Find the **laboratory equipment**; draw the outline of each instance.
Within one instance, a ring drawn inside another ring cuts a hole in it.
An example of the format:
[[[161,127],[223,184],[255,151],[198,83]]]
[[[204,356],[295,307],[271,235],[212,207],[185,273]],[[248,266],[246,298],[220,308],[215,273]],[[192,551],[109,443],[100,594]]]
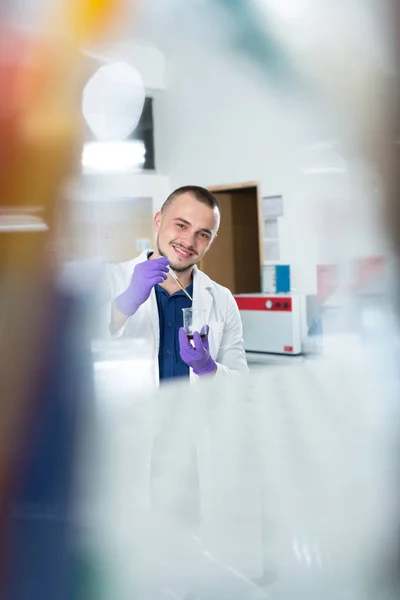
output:
[[[306,304],[304,295],[292,293],[288,294],[252,294],[234,295],[240,311],[243,325],[244,348],[248,352],[271,353],[275,354],[298,355],[302,353],[302,346],[303,340],[306,336]]]
[[[172,269],[170,268],[169,267],[169,271],[174,280],[176,281],[179,286],[186,295],[190,300],[192,303],[193,301],[193,300],[189,293],[187,291],[184,285],[183,284]]]
[[[184,308],[182,309],[183,315],[183,327],[189,339],[192,340],[195,332],[199,332],[202,339],[206,339],[205,325],[206,327],[206,311],[201,309]]]

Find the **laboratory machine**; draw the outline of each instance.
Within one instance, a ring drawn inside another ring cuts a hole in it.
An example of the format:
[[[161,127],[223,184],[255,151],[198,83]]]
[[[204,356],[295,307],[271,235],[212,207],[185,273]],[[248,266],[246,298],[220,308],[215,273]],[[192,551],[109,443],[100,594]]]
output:
[[[283,293],[279,294],[248,294],[234,295],[241,315],[243,326],[244,345],[246,352],[266,353],[288,355],[298,355],[302,353],[303,341],[307,335],[306,300],[304,295],[292,293]]]

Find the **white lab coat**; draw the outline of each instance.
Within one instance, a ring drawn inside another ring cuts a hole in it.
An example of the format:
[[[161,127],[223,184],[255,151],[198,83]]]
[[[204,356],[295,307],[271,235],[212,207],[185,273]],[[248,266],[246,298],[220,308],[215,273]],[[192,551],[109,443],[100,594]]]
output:
[[[210,328],[209,336],[210,352],[217,365],[216,377],[227,375],[245,373],[248,369],[243,345],[242,330],[242,324],[238,307],[230,291],[222,286],[214,282],[205,274],[195,267],[193,281],[193,308],[206,310],[206,321]],[[155,291],[153,288],[149,298],[113,337],[127,336],[145,340],[147,349],[153,358],[154,379],[155,385],[159,385],[159,370],[158,363],[159,341],[159,318]],[[123,263],[107,265],[107,278],[109,287],[110,313],[112,301],[125,291],[129,284],[136,265],[147,260],[147,251],[136,258]],[[191,381],[198,380],[197,376],[190,370]]]

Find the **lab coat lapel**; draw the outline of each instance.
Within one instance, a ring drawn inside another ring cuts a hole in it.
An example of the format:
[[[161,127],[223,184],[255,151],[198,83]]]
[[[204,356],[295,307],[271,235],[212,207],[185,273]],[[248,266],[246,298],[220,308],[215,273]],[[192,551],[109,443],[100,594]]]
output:
[[[147,305],[148,315],[151,321],[154,336],[155,346],[155,352],[158,359],[159,343],[160,339],[159,326],[159,319],[157,302],[156,295],[154,287],[150,294],[150,296],[146,304]],[[139,256],[137,260],[137,264],[141,262],[145,262],[148,258],[149,253],[154,252],[151,250],[146,250]]]
[[[211,293],[211,281],[208,276],[203,273],[196,268],[194,269],[193,286],[193,308],[198,309],[205,310],[206,314],[206,323],[208,323],[210,319],[213,303],[213,297]]]
[[[149,298],[146,303],[146,315],[150,320],[153,333],[153,337],[154,345],[153,343],[154,359],[154,372],[155,380],[158,386],[159,381],[159,377],[158,358],[160,338],[159,323],[159,318],[157,302],[156,295],[154,287],[150,294]],[[138,258],[136,264],[146,261],[148,258],[148,253],[152,251],[144,251]]]
[[[159,385],[159,364],[158,359],[160,338],[159,323],[159,318],[157,302],[155,290],[153,289],[147,302],[148,317],[150,318],[152,326],[153,334],[153,340],[154,342],[153,346],[154,358],[154,374],[156,385]]]
[[[155,289],[153,288],[150,295],[148,305],[154,335],[155,343],[155,348],[158,357],[159,343],[160,339],[159,324],[159,318],[157,302],[156,296]]]

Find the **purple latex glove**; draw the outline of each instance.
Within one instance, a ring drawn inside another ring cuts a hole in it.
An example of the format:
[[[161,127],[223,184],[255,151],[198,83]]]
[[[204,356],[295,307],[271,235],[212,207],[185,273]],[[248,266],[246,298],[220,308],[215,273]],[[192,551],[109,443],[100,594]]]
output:
[[[194,348],[191,344],[184,329],[185,328],[180,328],[179,333],[180,357],[188,366],[192,368],[194,373],[199,376],[211,375],[216,371],[217,366],[210,354],[208,337],[209,329],[208,325],[202,329],[201,333],[207,335],[203,340],[199,333],[195,332],[193,336]]]
[[[122,294],[116,298],[116,306],[124,315],[129,316],[134,315],[140,306],[149,298],[152,288],[157,284],[161,283],[167,279],[168,275],[168,266],[170,262],[167,258],[162,257],[157,259],[145,261],[136,265],[128,288]]]

